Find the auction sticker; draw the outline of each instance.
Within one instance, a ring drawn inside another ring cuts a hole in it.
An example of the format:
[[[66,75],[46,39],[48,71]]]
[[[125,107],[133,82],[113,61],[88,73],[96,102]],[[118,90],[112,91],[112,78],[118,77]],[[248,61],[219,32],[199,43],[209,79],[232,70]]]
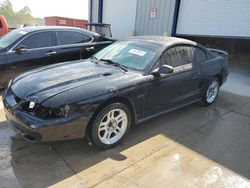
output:
[[[146,53],[146,52],[141,50],[135,49],[131,49],[129,52],[129,53],[140,56],[144,56]]]

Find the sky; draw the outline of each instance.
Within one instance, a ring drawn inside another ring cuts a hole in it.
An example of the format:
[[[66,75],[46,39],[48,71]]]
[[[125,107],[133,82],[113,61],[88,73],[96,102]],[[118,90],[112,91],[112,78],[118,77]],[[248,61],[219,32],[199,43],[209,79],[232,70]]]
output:
[[[10,0],[13,6],[14,11],[18,11],[27,5],[31,10],[34,17],[42,18],[46,16],[60,16],[73,18],[84,19],[88,19],[88,0]],[[5,0],[0,0],[1,3]]]

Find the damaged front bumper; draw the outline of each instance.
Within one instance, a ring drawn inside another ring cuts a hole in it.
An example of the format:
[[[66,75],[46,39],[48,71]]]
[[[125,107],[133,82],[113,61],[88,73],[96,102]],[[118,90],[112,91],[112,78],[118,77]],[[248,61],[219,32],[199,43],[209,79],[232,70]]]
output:
[[[85,131],[92,114],[77,114],[62,118],[53,119],[45,120],[33,116],[27,113],[22,111],[21,107],[18,104],[11,90],[7,89],[3,97],[4,110],[8,124],[12,126],[13,129],[23,136],[23,138],[29,141],[34,142],[56,141],[69,139],[80,138],[85,136]]]

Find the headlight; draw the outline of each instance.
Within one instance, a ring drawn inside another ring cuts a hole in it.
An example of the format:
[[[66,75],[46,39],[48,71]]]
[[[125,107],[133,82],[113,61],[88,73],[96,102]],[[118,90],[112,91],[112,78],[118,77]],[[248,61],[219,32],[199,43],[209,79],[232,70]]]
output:
[[[66,117],[66,115],[68,112],[69,111],[65,111],[63,107],[63,109],[59,108],[45,107],[42,105],[33,101],[28,102],[24,103],[23,102],[22,109],[25,111],[34,116],[38,117],[42,119],[51,119],[63,117]]]
[[[65,105],[58,107],[48,107],[44,106],[38,102],[35,102],[35,100],[33,100],[25,102],[21,105],[23,110],[27,112],[31,115],[42,119],[52,119],[68,117],[69,116],[77,113],[81,113],[88,112],[89,108],[90,110],[90,105],[86,105],[78,106],[74,104],[75,105]]]
[[[44,106],[37,104],[36,106],[35,104],[34,111],[34,115],[43,119],[51,119],[65,117],[65,115],[64,111],[59,108],[44,107]]]

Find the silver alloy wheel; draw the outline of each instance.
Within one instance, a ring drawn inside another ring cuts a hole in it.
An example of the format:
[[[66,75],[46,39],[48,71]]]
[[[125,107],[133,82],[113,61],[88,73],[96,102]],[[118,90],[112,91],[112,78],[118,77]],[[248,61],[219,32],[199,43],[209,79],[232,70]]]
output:
[[[98,129],[98,136],[101,142],[109,145],[114,144],[120,140],[122,138],[126,131],[127,130],[128,120],[127,114],[121,109],[115,109],[111,110],[105,114],[99,124]]]
[[[206,96],[208,104],[209,103],[213,103],[216,98],[217,95],[219,90],[219,84],[217,80],[215,80],[209,85]]]

